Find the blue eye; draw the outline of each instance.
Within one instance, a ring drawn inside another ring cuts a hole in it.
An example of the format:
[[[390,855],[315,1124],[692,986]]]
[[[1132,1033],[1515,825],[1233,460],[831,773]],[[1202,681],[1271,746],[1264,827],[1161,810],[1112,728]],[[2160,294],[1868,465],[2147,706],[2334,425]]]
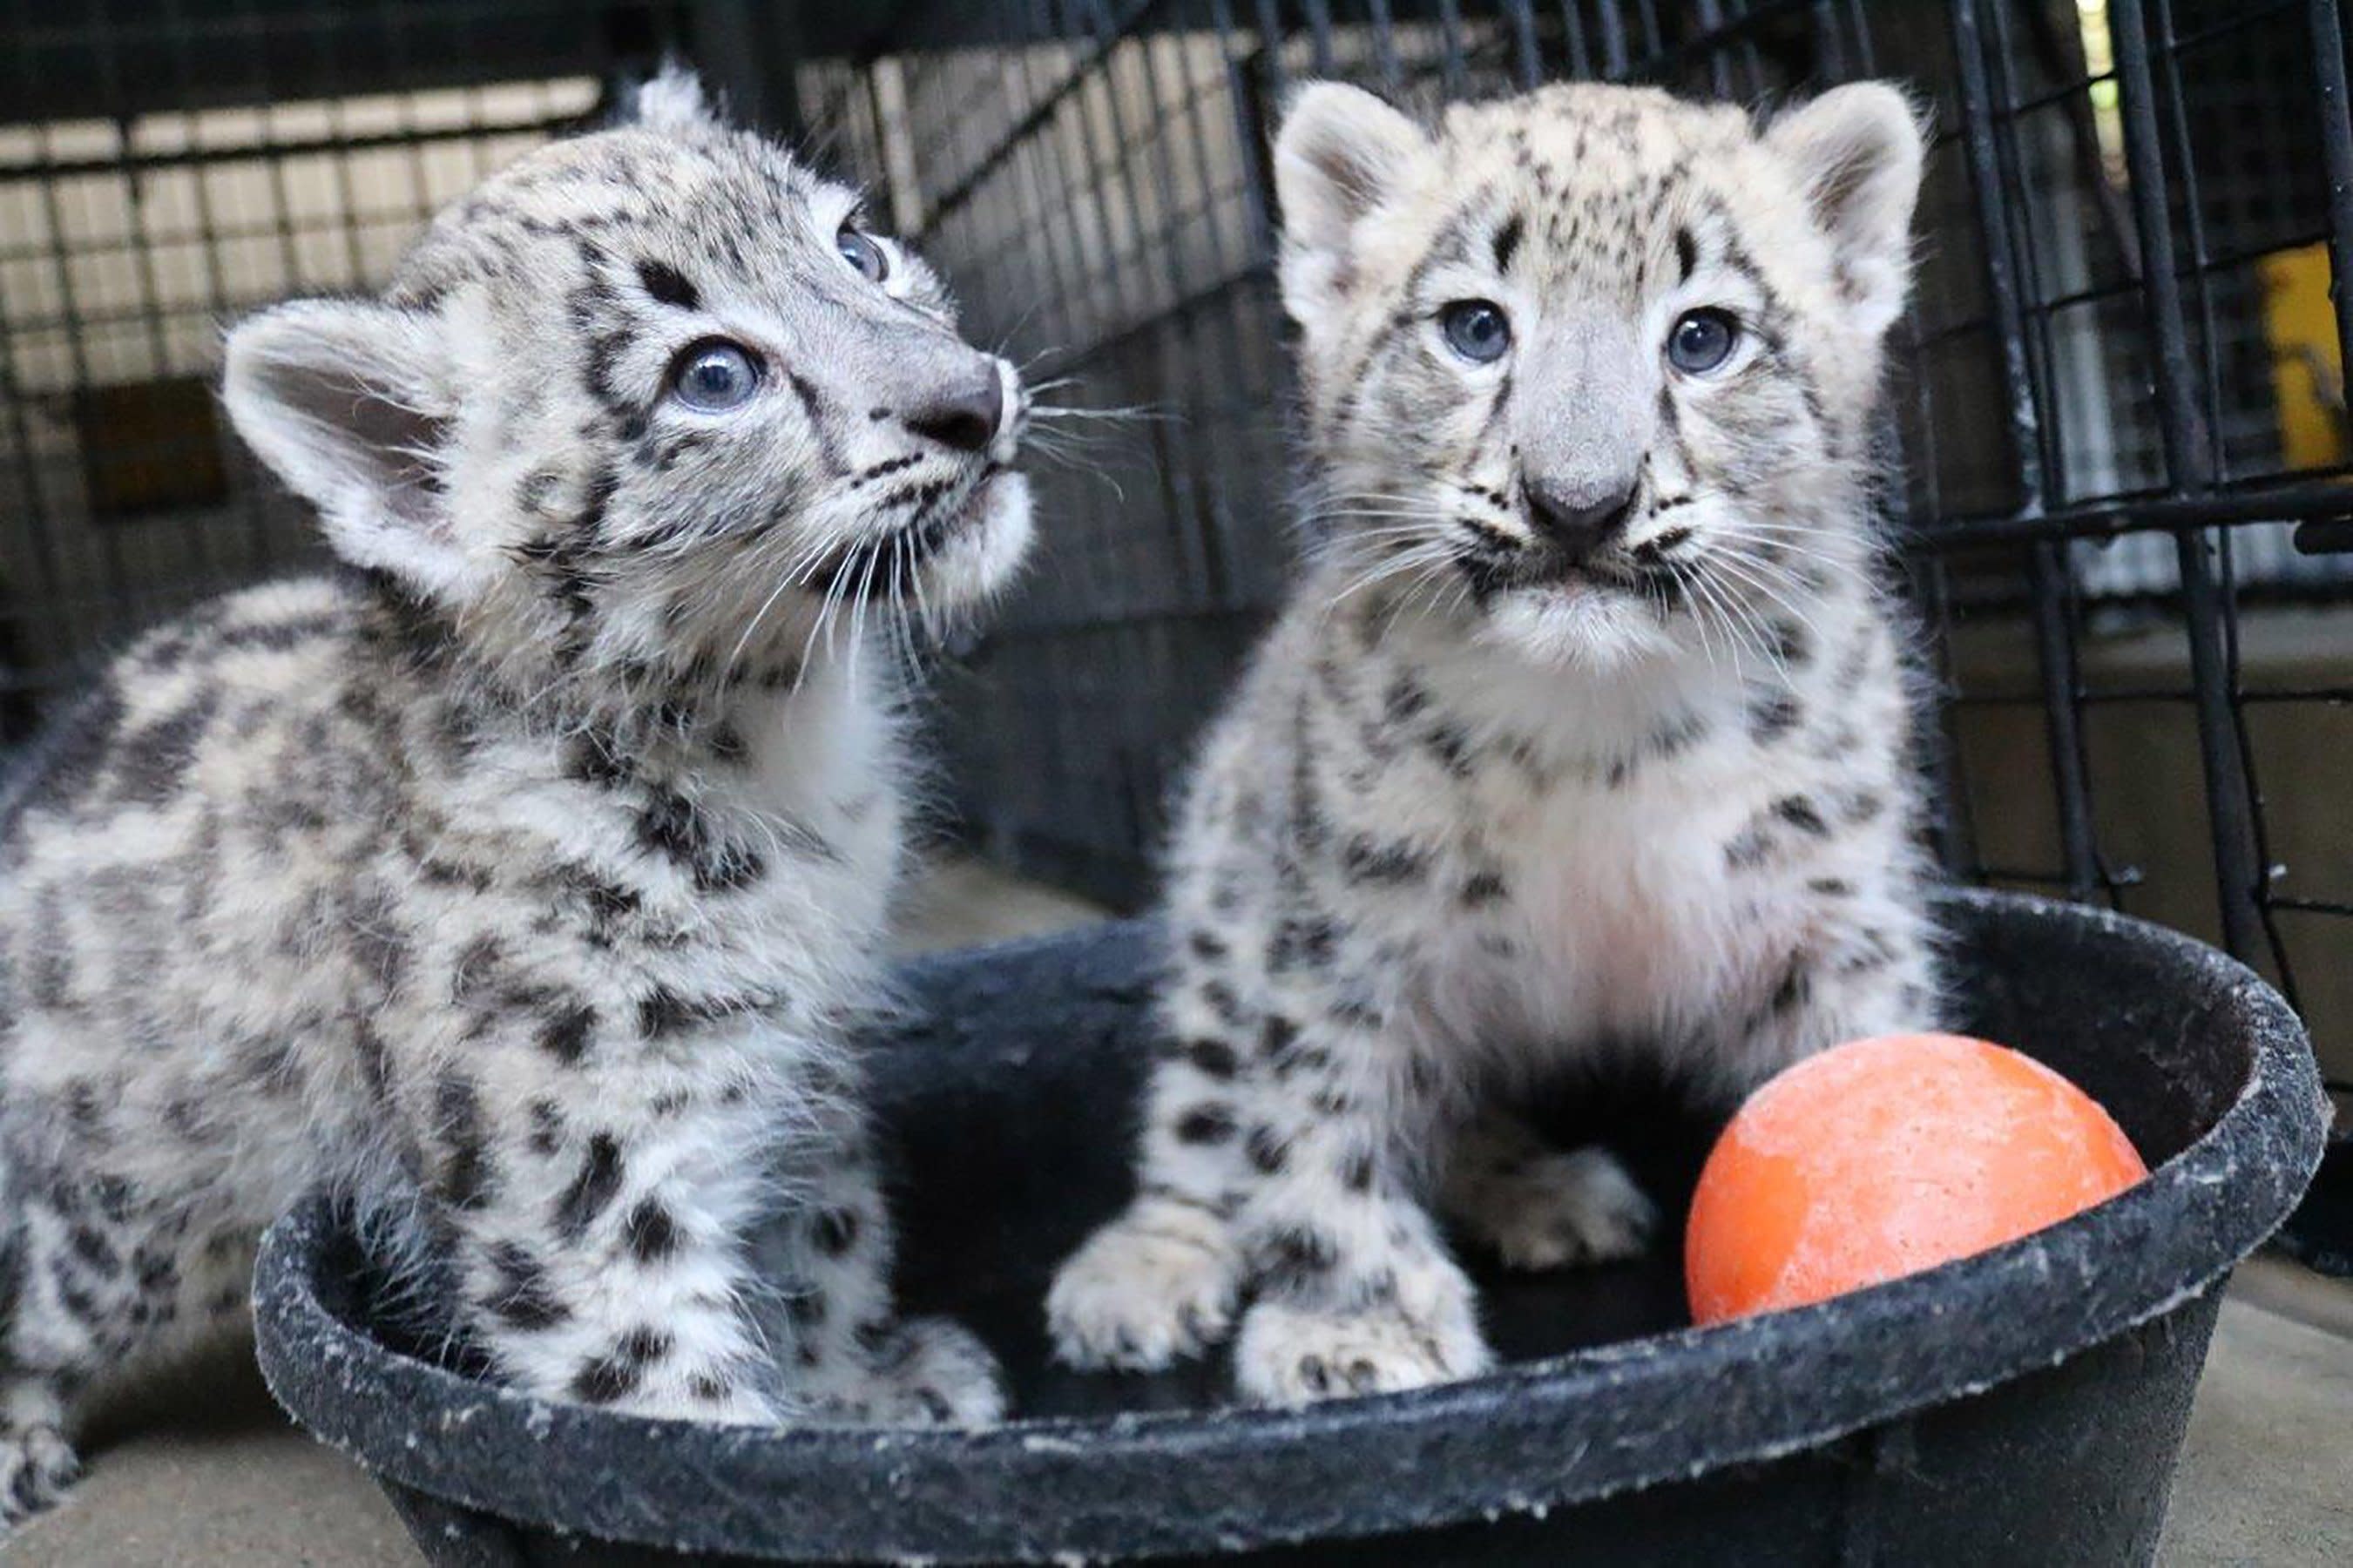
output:
[[[739,406],[749,399],[761,382],[761,362],[747,350],[731,342],[713,339],[692,345],[678,357],[671,379],[672,390],[681,403],[700,412],[722,412]]]
[[[880,242],[846,223],[837,233],[837,248],[842,258],[871,281],[880,283],[890,274],[889,256]]]
[[[1729,358],[1739,338],[1739,327],[1734,318],[1722,310],[1705,308],[1686,312],[1677,320],[1671,331],[1667,349],[1670,363],[1676,370],[1691,374],[1705,374],[1721,366]]]
[[[1500,359],[1511,344],[1510,325],[1502,310],[1489,300],[1458,300],[1446,306],[1441,315],[1441,327],[1450,347],[1469,362],[1489,363]]]

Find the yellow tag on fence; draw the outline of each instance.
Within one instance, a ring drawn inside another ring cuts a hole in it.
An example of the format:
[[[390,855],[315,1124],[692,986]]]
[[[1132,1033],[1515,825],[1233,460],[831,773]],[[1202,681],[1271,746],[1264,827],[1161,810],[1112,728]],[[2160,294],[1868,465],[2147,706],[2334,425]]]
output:
[[[2326,245],[2317,243],[2263,258],[2258,264],[2265,295],[2264,323],[2270,350],[2284,466],[2291,470],[2324,467],[2345,462],[2348,448],[2344,379],[2336,311],[2329,294],[2330,264]]]

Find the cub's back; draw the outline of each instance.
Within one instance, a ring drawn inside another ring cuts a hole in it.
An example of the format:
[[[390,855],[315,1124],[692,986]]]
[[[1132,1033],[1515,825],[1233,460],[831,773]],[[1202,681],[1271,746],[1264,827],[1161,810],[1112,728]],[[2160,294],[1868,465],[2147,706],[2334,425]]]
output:
[[[334,934],[366,931],[368,887],[349,874],[394,819],[397,775],[366,679],[358,591],[322,576],[268,584],[206,603],[143,636],[109,664],[26,761],[0,809],[0,1114],[12,1151],[44,1136],[97,1138],[115,1147],[125,1172],[188,1184],[213,1175],[190,1163],[291,1159],[318,1119],[322,1037],[353,1028],[352,999],[371,963],[364,935],[322,963]]]

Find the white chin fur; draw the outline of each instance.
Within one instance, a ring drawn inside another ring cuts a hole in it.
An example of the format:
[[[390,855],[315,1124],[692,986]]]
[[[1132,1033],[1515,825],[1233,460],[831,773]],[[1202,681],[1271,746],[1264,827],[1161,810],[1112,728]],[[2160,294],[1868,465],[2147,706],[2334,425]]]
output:
[[[1492,604],[1479,635],[1481,641],[1505,647],[1536,662],[1596,670],[1620,669],[1641,658],[1672,652],[1675,645],[1647,604],[1623,594],[1579,585],[1510,591]]]
[[[977,498],[982,515],[933,556],[923,568],[924,596],[939,608],[960,607],[985,598],[1004,586],[1024,558],[1033,533],[1031,496],[1026,476],[1008,472],[993,479]]]

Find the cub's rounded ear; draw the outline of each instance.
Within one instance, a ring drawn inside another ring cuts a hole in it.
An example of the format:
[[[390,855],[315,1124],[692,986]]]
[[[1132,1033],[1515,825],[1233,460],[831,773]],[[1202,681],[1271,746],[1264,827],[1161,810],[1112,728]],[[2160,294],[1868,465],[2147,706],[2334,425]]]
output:
[[[692,135],[718,131],[723,126],[697,75],[678,58],[666,58],[658,72],[631,93],[618,123],[637,126],[671,135]]]
[[[1352,248],[1356,224],[1400,191],[1434,146],[1429,134],[1409,116],[1366,90],[1336,82],[1315,82],[1303,87],[1292,100],[1273,143],[1273,173],[1283,227],[1281,282],[1286,309],[1304,327],[1345,300],[1353,278]]]
[[[465,566],[441,485],[456,412],[445,320],[437,312],[363,300],[304,300],[271,309],[239,324],[228,334],[223,398],[232,422],[244,439],[289,488],[317,509],[332,547],[346,561],[393,572],[417,589],[445,598],[459,590]]]
[[[1816,220],[1831,241],[1842,287],[1868,331],[1883,331],[1901,312],[1910,274],[1909,226],[1923,174],[1924,142],[1915,105],[1900,89],[1883,82],[1860,82],[1836,88],[1774,119],[1764,141],[1794,166]]]

